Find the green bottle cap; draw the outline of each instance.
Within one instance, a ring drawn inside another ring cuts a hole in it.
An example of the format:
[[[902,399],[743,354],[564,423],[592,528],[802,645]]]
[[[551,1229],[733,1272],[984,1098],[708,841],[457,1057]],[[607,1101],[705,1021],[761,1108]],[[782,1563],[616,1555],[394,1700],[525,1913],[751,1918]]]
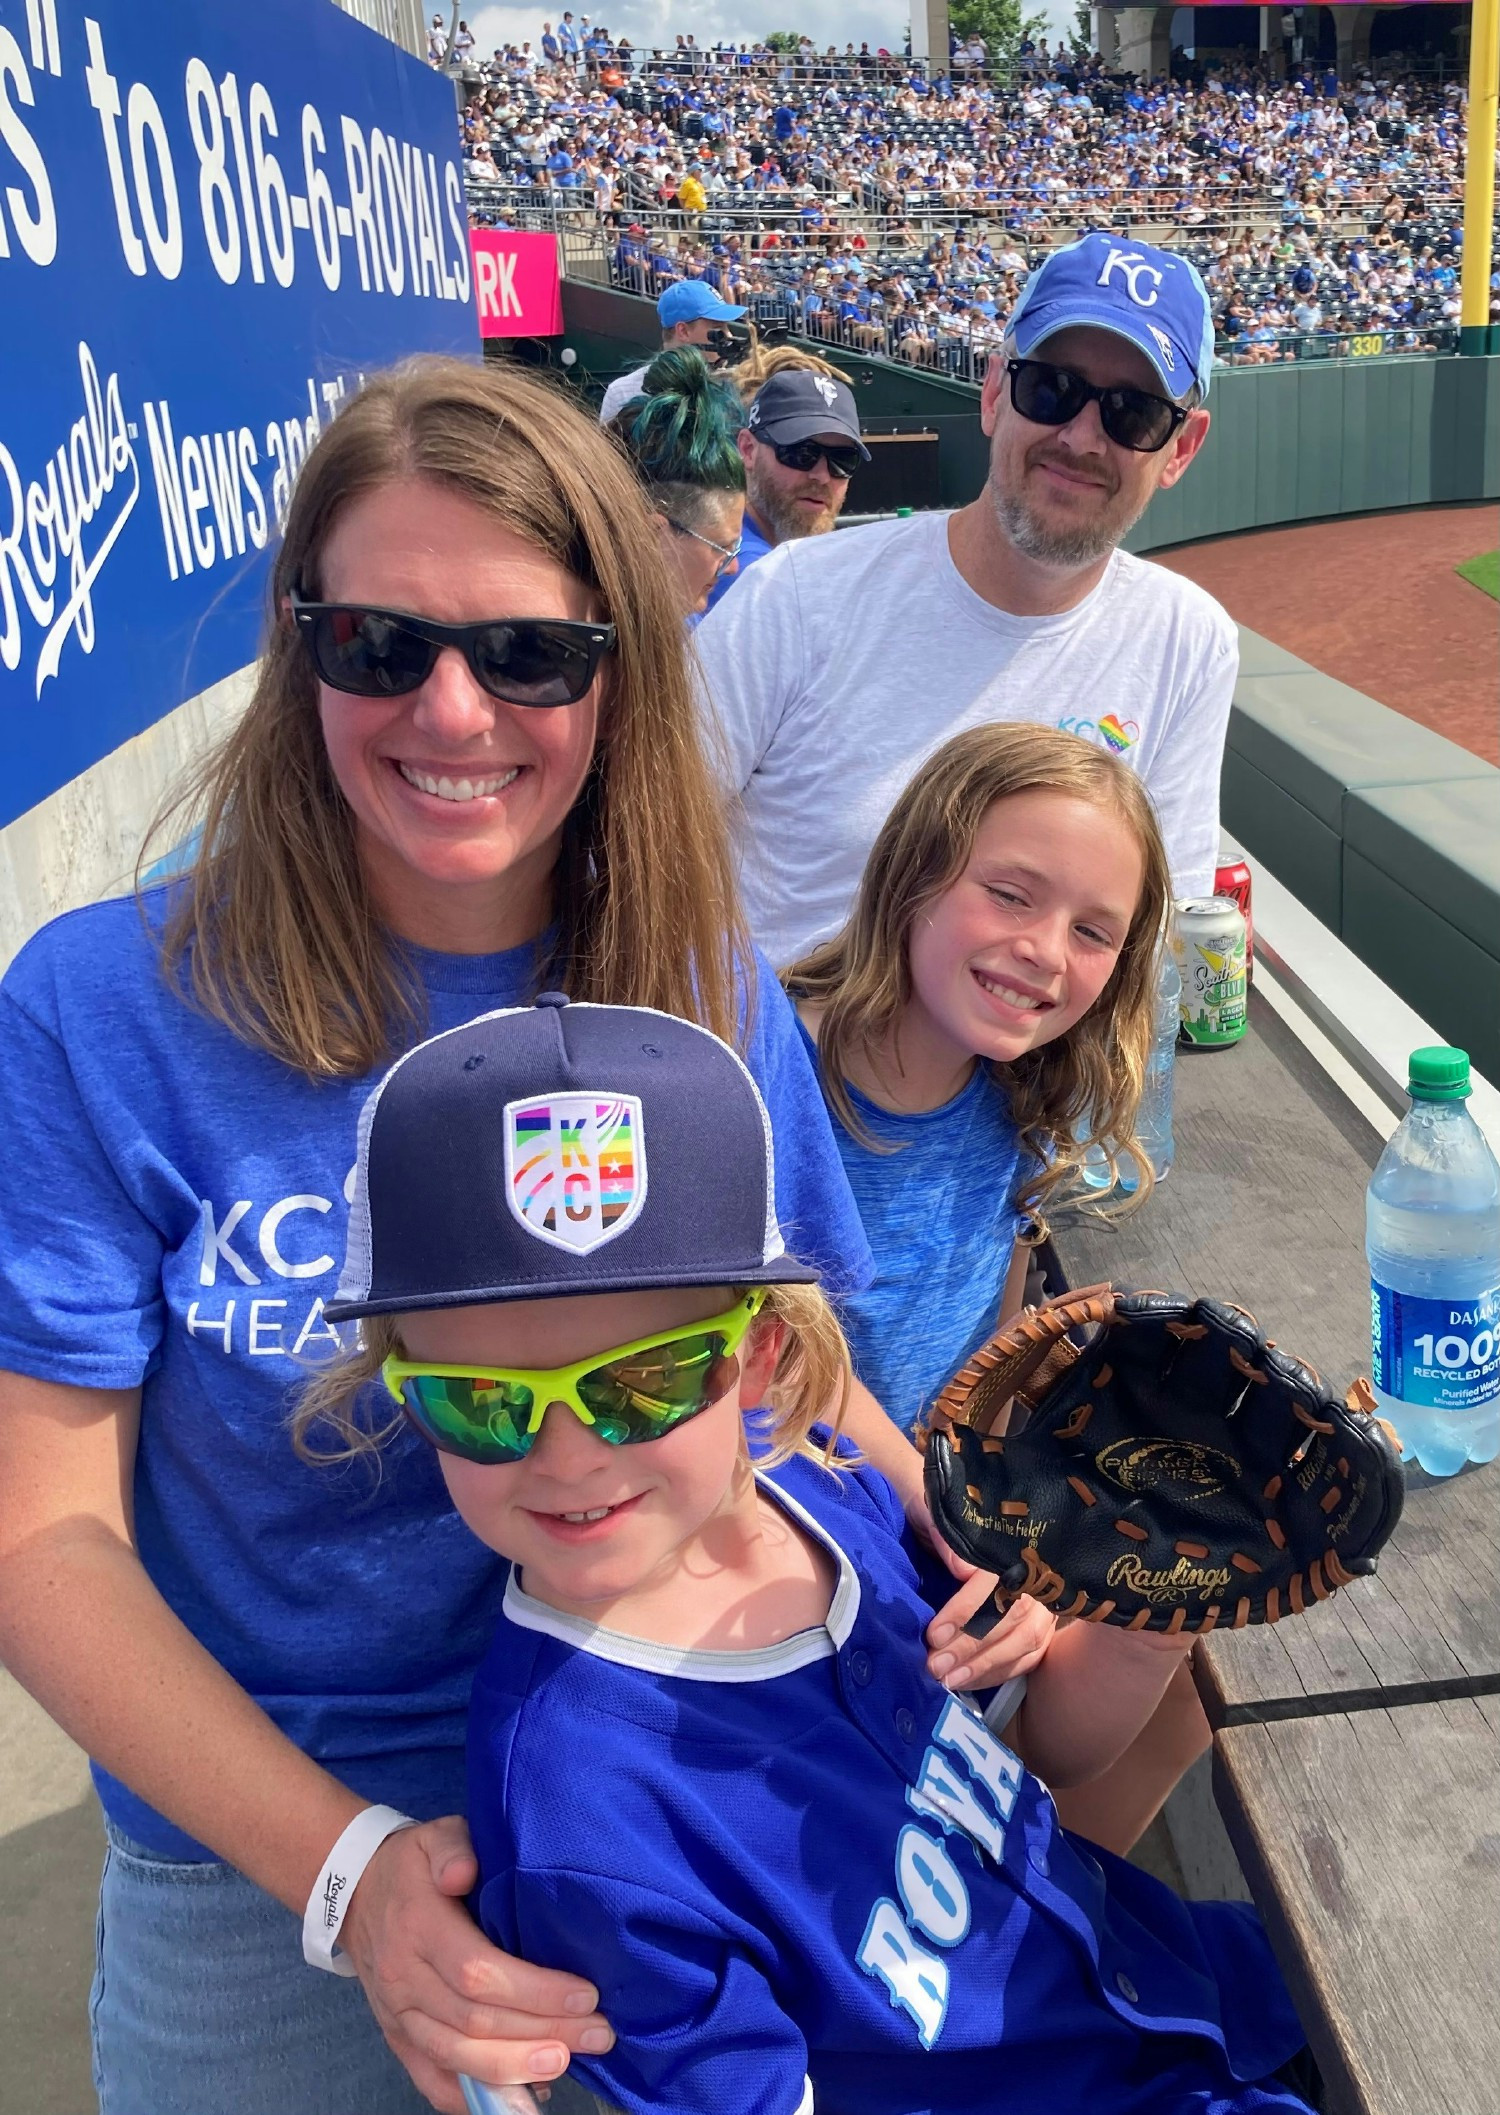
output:
[[[909,506],[899,506],[896,510],[897,518],[907,518],[912,516],[914,510]]]
[[[1444,1100],[1466,1098],[1471,1092],[1469,1054],[1463,1050],[1448,1046],[1430,1046],[1412,1052],[1409,1062],[1409,1093],[1415,1098],[1425,1100]]]

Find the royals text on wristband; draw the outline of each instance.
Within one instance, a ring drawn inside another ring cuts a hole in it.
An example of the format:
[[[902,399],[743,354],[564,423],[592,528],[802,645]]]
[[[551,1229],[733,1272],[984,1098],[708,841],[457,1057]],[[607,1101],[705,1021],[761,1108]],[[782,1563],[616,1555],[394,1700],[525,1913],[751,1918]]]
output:
[[[386,1806],[370,1806],[357,1815],[336,1841],[309,1895],[303,1922],[303,1954],[308,1964],[342,1976],[353,1976],[356,1972],[348,1958],[335,1950],[350,1899],[376,1851],[392,1833],[416,1825],[414,1819]]]

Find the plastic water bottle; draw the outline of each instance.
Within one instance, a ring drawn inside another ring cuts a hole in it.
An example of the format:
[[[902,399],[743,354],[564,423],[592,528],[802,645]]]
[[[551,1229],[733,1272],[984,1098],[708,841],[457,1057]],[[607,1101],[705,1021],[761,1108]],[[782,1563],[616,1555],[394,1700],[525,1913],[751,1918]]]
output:
[[[1371,1288],[1373,1382],[1382,1410],[1400,1434],[1406,1453],[1434,1475],[1453,1475],[1468,1460],[1488,1462],[1500,1451],[1500,1166],[1464,1103],[1470,1091],[1468,1055],[1439,1045],[1411,1053],[1409,1088],[1413,1105],[1382,1153],[1367,1190],[1366,1225]]]
[[[1138,1142],[1146,1154],[1159,1182],[1170,1172],[1175,1151],[1173,1127],[1173,1087],[1182,987],[1179,969],[1170,951],[1164,954],[1157,999],[1153,1037],[1136,1128]],[[1139,1186],[1135,1166],[1128,1157],[1121,1156],[1112,1175],[1109,1156],[1099,1144],[1089,1147],[1080,1172],[1088,1188],[1103,1191],[1116,1187],[1129,1195]]]

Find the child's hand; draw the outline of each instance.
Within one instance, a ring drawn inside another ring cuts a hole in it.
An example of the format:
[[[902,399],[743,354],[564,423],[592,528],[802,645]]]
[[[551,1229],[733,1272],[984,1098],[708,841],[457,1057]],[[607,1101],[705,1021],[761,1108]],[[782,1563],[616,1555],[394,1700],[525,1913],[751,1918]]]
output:
[[[994,1574],[971,1571],[964,1585],[936,1615],[926,1632],[929,1670],[951,1690],[992,1688],[1035,1667],[1047,1652],[1057,1626],[1053,1615],[1029,1595],[1018,1598],[982,1640],[968,1635],[963,1626],[992,1594],[997,1582]]]

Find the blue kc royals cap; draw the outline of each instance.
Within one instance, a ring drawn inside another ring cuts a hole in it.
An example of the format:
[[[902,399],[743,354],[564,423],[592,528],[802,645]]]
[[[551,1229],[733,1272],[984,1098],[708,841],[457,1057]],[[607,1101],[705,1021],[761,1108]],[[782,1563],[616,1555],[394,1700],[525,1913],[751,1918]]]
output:
[[[1182,255],[1099,231],[1052,253],[1029,279],[1007,324],[1022,357],[1030,357],[1049,336],[1080,325],[1112,332],[1138,347],[1152,363],[1168,396],[1179,402],[1196,383],[1205,399],[1210,387],[1214,339],[1211,304],[1198,270]]]
[[[775,1215],[773,1142],[769,1117],[751,1075],[733,1049],[700,1027],[654,1010],[570,1003],[559,994],[543,994],[534,1007],[495,1011],[420,1044],[396,1063],[367,1100],[359,1124],[355,1187],[343,1274],[327,1313],[333,1322],[377,1313],[669,1286],[814,1283],[818,1274],[789,1257]]]
[[[680,324],[705,319],[720,321],[737,320],[746,314],[746,307],[726,302],[712,287],[702,280],[689,279],[672,282],[657,300],[659,322],[664,330]]]

